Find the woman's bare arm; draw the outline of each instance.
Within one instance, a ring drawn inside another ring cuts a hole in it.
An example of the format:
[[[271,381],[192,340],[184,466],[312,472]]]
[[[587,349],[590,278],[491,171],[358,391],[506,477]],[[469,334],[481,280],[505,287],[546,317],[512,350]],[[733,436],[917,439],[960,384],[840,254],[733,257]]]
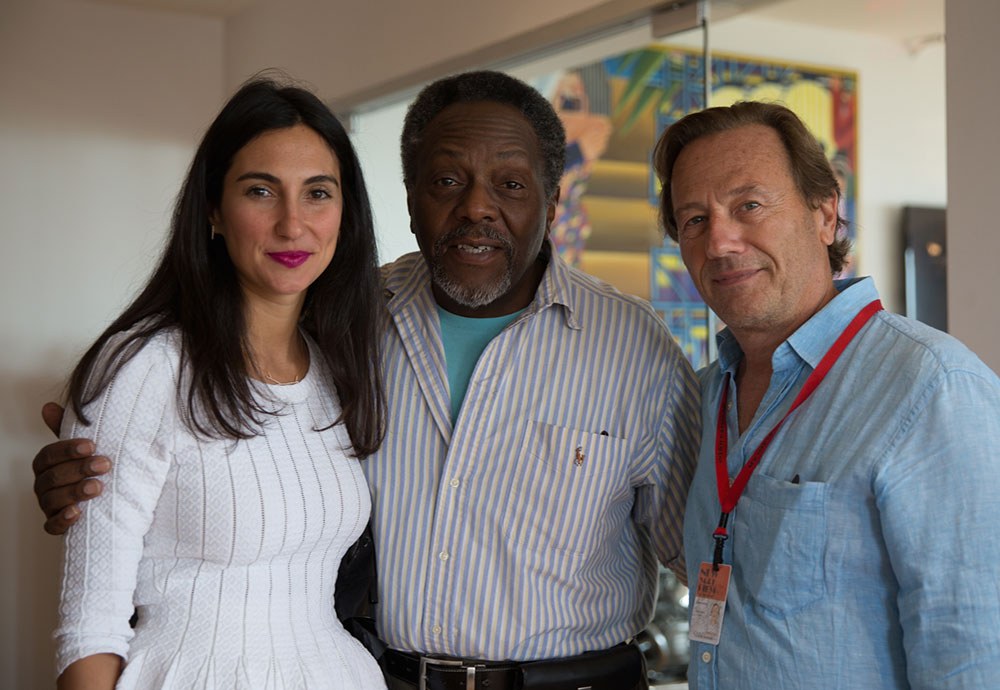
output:
[[[57,690],[113,690],[121,672],[122,664],[122,658],[115,654],[95,654],[78,660],[69,665],[57,679]]]

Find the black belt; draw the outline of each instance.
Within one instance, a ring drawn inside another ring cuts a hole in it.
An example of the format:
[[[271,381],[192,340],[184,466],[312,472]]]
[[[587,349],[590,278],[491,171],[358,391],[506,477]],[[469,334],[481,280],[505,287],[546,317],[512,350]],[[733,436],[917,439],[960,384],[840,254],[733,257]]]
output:
[[[633,643],[619,645],[607,650],[586,653],[573,657],[527,662],[505,662],[429,657],[388,649],[382,659],[386,670],[390,675],[417,686],[418,690],[577,690],[582,687],[598,690],[630,690],[648,687],[644,660],[641,653]]]

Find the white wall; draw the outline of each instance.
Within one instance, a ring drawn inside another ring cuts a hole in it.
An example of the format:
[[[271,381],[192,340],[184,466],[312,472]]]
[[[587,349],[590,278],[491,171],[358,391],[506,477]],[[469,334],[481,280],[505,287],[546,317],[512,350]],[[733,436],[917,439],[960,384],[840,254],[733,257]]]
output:
[[[1000,53],[996,46],[996,31],[1000,24],[1000,4],[993,0],[950,0],[946,4],[948,101],[948,166],[949,206],[947,215],[949,332],[963,341],[995,371],[1000,372],[1000,309],[997,302],[997,264],[1000,259],[1000,233],[996,201],[998,181],[997,165],[1000,160],[1000,137],[996,134],[1000,100],[995,76],[1000,70]]]
[[[373,209],[380,260],[388,262],[404,254],[418,249],[414,236],[410,231],[409,217],[406,205],[400,156],[400,133],[408,101],[401,101],[356,115],[351,120],[351,137],[361,161]]]
[[[50,438],[37,413],[43,401],[55,398],[73,361],[122,306],[149,269],[166,227],[169,208],[199,137],[222,102],[223,28],[222,21],[66,0],[4,0],[0,5],[0,195],[0,393],[2,440],[0,447],[0,658],[0,687],[23,689],[53,687],[50,635],[55,619],[60,540],[42,534],[42,520],[31,492],[30,458]]]

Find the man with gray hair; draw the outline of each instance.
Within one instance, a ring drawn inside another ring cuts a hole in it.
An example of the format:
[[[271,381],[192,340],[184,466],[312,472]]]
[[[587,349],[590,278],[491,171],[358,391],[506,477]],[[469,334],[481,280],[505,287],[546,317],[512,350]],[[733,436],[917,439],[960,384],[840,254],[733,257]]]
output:
[[[565,134],[552,106],[533,89],[507,75],[481,71],[441,80],[424,89],[409,109],[402,132],[402,156],[411,225],[421,252],[403,257],[383,269],[391,322],[384,341],[389,422],[384,448],[368,461],[380,579],[380,629],[391,649],[385,658],[391,687],[410,687],[430,668],[441,678],[458,676],[439,657],[456,657],[488,679],[491,690],[508,676],[521,674],[525,687],[582,687],[628,689],[647,685],[639,654],[628,641],[647,624],[656,595],[657,560],[681,570],[680,523],[699,433],[693,373],[652,307],[562,263],[548,240],[565,153]]]
[[[701,451],[686,510],[685,547],[691,598],[692,654],[688,677],[692,689],[994,688],[1000,675],[1000,538],[994,524],[1000,507],[1000,380],[955,338],[882,309],[872,279],[834,281],[849,248],[839,231],[837,179],[818,144],[794,113],[776,104],[742,103],[691,114],[671,126],[658,143],[653,162],[662,182],[661,217],[703,299],[728,326],[718,337],[720,358],[700,373],[704,427]]]

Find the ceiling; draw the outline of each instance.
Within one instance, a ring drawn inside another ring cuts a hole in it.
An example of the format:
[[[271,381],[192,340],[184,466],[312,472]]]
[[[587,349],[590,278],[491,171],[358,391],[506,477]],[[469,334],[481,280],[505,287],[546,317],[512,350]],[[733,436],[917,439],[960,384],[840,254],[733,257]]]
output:
[[[944,31],[944,0],[779,0],[753,10],[754,14],[776,20],[817,25],[829,28],[877,34],[906,41],[942,35]]]
[[[777,20],[876,34],[911,42],[942,35],[944,31],[944,0],[709,0],[709,17],[718,19],[737,13],[749,13]],[[258,0],[89,0],[87,1],[224,18],[254,6]]]
[[[170,11],[209,17],[224,18],[235,14],[254,5],[257,0],[86,0],[84,1],[113,5],[119,5],[142,9]]]

